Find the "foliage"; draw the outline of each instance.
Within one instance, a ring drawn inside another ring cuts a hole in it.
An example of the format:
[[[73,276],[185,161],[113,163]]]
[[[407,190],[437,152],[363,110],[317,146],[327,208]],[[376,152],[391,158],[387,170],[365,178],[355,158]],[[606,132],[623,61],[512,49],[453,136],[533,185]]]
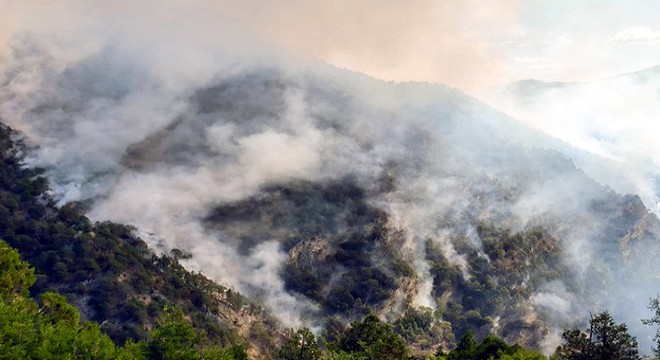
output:
[[[158,319],[158,323],[151,334],[151,339],[146,343],[142,345],[142,352],[148,359],[189,360],[207,359],[228,360],[240,360],[247,359],[247,354],[242,346],[223,347],[215,342],[205,337],[203,332],[193,327],[185,318],[183,311],[178,307],[167,306],[162,316]]]
[[[339,339],[335,347],[336,351],[335,357],[342,358],[350,355],[354,358],[394,360],[407,358],[408,352],[407,345],[404,339],[393,331],[392,326],[382,321],[374,314],[369,314],[361,321],[354,321]]]
[[[18,257],[12,258],[5,257],[5,263],[0,264],[5,275],[0,278],[0,297],[24,295],[31,284],[30,293],[46,303],[55,301],[52,306],[61,305],[64,298],[70,300],[83,314],[83,318],[101,323],[101,329],[119,344],[124,343],[127,339],[144,340],[148,338],[147,329],[151,328],[161,314],[166,303],[176,304],[188,316],[194,327],[203,329],[209,337],[225,346],[243,342],[234,325],[227,321],[220,321],[222,313],[243,311],[258,318],[265,318],[262,308],[249,304],[240,294],[216,284],[202,275],[188,272],[176,260],[188,256],[180,251],[173,251],[171,256],[154,254],[143,241],[134,235],[134,227],[108,222],[93,223],[78,210],[86,205],[79,202],[58,207],[48,193],[48,183],[39,170],[22,166],[19,154],[24,153],[21,143],[14,140],[15,132],[0,123],[0,236],[34,268],[16,268]],[[57,292],[64,296],[61,300],[44,293]]]
[[[649,305],[649,309],[653,311],[653,316],[648,319],[643,319],[642,322],[647,325],[656,325],[660,326],[660,294],[655,298],[651,299]],[[660,328],[656,329],[656,334],[655,338],[656,344],[653,350],[656,356],[660,357]]]
[[[130,341],[123,346],[117,346],[101,329],[99,325],[93,322],[80,323],[80,314],[62,295],[46,292],[41,295],[41,306],[27,296],[27,290],[20,287],[11,290],[12,296],[0,296],[0,359],[130,359],[134,360],[147,359],[188,360],[207,359],[230,360],[247,360],[247,355],[242,347],[238,346],[225,348],[205,338],[204,333],[187,322],[181,309],[168,306],[151,334],[151,339],[147,342],[134,343]],[[27,263],[20,260],[18,253],[4,242],[0,240],[0,265],[12,264],[12,266],[0,266],[0,279],[12,279],[12,284],[28,284],[33,281],[32,270]]]
[[[468,329],[487,329],[492,323],[492,319],[516,312],[522,299],[529,298],[537,288],[551,280],[561,278],[566,283],[571,284],[571,279],[565,265],[561,260],[561,250],[558,241],[542,228],[531,227],[519,232],[513,232],[486,222],[480,222],[476,224],[476,236],[482,244],[476,247],[466,236],[458,236],[451,239],[458,253],[463,254],[469,269],[462,268],[447,259],[444,251],[431,241],[427,242],[426,252],[433,280],[433,294],[437,299],[446,294],[452,294],[440,305],[442,318],[450,323],[456,336],[465,334]],[[499,329],[504,332],[508,329]]]
[[[28,288],[33,285],[36,279],[33,269],[26,263],[20,260],[19,254],[6,243],[2,240],[0,243],[0,298],[8,300],[18,296],[27,296]]]
[[[40,306],[32,299],[27,296],[27,288],[34,280],[33,271],[28,264],[20,260],[18,253],[3,241],[0,241],[0,277],[5,283],[20,284],[16,287],[3,289],[3,295],[10,292],[12,296],[1,296],[0,301],[0,353],[0,357],[8,359],[52,359],[65,358],[88,359],[111,359],[120,358],[125,355],[125,349],[116,346],[108,336],[102,333],[98,325],[91,323],[79,324],[80,314],[60,294],[48,293],[42,294],[42,305]]]
[[[476,354],[476,346],[477,344],[474,338],[472,331],[468,330],[458,343],[457,348],[451,351],[447,358],[449,360],[453,360],[466,359],[464,360],[474,359]]]
[[[153,330],[151,339],[147,347],[150,358],[179,360],[190,359],[199,359],[200,355],[194,347],[199,342],[198,335],[192,325],[185,321],[183,312],[179,309],[167,307],[163,315],[158,322],[158,326]]]
[[[324,183],[301,181],[265,187],[260,194],[237,202],[217,207],[206,219],[206,226],[230,233],[239,240],[239,249],[247,252],[265,238],[273,238],[272,234],[288,234],[280,237],[283,250],[292,252],[301,251],[301,246],[313,239],[324,239],[332,250],[317,259],[307,253],[288,262],[281,274],[287,290],[296,292],[320,303],[326,315],[348,314],[353,317],[364,316],[384,302],[396,288],[398,279],[405,275],[412,275],[412,270],[399,260],[397,252],[385,246],[383,240],[390,236],[389,230],[385,225],[386,213],[369,203],[364,190],[350,177]],[[253,224],[249,232],[242,230],[247,222]],[[384,255],[376,260],[371,255],[378,251]]]
[[[577,330],[567,330],[563,334],[564,343],[556,349],[553,359],[560,360],[634,360],[639,359],[637,342],[634,336],[629,335],[625,324],[616,325],[611,315],[607,312],[603,312],[594,316],[590,320],[590,328],[583,331]]]
[[[461,339],[457,347],[446,356],[440,353],[438,354],[436,359],[451,360],[543,360],[546,358],[540,353],[525,349],[517,345],[510,346],[505,341],[498,337],[493,335],[486,336],[481,342],[477,344],[471,331],[468,331]]]
[[[403,315],[393,323],[395,331],[409,341],[413,340],[429,332],[436,321],[432,308],[421,308],[417,309],[409,308]]]
[[[316,360],[321,359],[321,351],[317,344],[314,336],[308,328],[304,328],[297,331],[288,331],[287,338],[279,351],[279,359],[286,360]]]

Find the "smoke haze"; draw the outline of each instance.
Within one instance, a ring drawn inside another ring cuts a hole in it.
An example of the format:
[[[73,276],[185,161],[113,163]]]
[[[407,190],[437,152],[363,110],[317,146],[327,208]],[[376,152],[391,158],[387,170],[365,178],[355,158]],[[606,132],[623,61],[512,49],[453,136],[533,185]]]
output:
[[[503,108],[567,143],[518,122],[453,88],[425,83],[386,83],[358,73],[341,70],[295,55],[291,55],[248,30],[238,19],[254,3],[230,3],[225,18],[203,11],[212,5],[178,6],[176,2],[116,2],[112,5],[70,0],[55,5],[49,2],[9,3],[9,20],[0,31],[3,48],[0,64],[0,119],[24,133],[35,146],[27,165],[45,167],[59,203],[92,199],[90,218],[135,224],[153,249],[184,249],[194,256],[184,264],[252,297],[260,298],[287,326],[317,326],[318,304],[303,296],[286,291],[280,275],[288,256],[282,245],[282,234],[270,233],[244,249],[230,233],[210,227],[204,222],[214,208],[259,195],[265,187],[299,181],[325,183],[350,179],[367,192],[369,203],[387,213],[390,227],[406,232],[401,250],[419,277],[413,303],[434,308],[433,281],[427,258],[427,241],[440,248],[451,263],[460,267],[465,278],[472,276],[464,254],[455,248],[453,237],[464,236],[476,250],[482,246],[474,225],[481,220],[518,230],[537,224],[547,224],[564,248],[566,258],[581,286],[591,283],[594,268],[614,266],[600,249],[610,233],[608,212],[593,204],[612,203],[631,208],[653,225],[657,222],[633,196],[623,197],[612,192],[639,194],[647,207],[657,210],[659,150],[648,125],[658,96],[651,96],[659,77],[652,73],[649,81],[616,80],[616,88],[634,89],[624,107],[613,101],[620,93],[592,96],[598,92],[589,85],[544,94],[522,106],[508,93]],[[581,304],[562,282],[549,282],[529,302],[556,315],[558,328],[585,314],[587,308],[608,308],[633,329],[647,349],[649,329],[640,328],[639,319],[646,316],[646,300],[657,293],[660,282],[653,270],[659,230],[650,225],[649,239],[631,240],[631,253],[646,254],[651,260],[610,271],[614,280],[635,279]],[[464,64],[461,75],[484,65],[487,57],[477,45],[468,56],[476,65],[466,64],[462,56],[451,61]],[[281,26],[289,17],[273,19],[276,31],[297,32],[298,26]],[[383,177],[397,179],[392,191],[379,190]],[[431,2],[418,1],[411,9],[413,15],[430,7]],[[404,45],[417,31],[393,40],[394,48]],[[339,38],[349,37],[353,30],[350,26],[333,34]],[[251,20],[255,23],[276,5],[268,5]],[[631,121],[623,125],[604,118],[625,116]],[[379,22],[398,9],[386,5]],[[359,38],[349,41],[351,47],[364,47]],[[308,7],[302,5],[298,19],[302,22]],[[461,37],[442,40],[461,44]],[[333,51],[321,41],[314,46]],[[498,70],[500,65],[488,63],[486,68]],[[500,9],[506,16],[513,6]],[[329,17],[321,26],[333,25]],[[337,50],[331,57],[345,56]]]

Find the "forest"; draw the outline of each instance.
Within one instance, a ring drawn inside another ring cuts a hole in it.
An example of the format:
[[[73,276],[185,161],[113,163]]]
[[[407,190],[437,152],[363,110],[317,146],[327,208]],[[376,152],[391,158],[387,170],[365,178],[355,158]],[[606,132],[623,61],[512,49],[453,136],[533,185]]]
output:
[[[315,334],[308,328],[286,329],[262,306],[198,273],[187,272],[178,262],[190,255],[176,249],[167,254],[155,254],[129,226],[108,222],[93,223],[81,213],[86,204],[72,203],[57,207],[41,170],[24,167],[20,159],[26,149],[18,134],[2,124],[0,128],[0,272],[0,358],[15,359],[245,359],[249,358],[312,359],[546,359],[541,353],[506,341],[494,334],[484,333],[483,326],[493,320],[488,317],[528,295],[529,289],[518,287],[508,273],[524,267],[531,286],[536,280],[564,276],[556,241],[539,227],[516,233],[484,223],[477,227],[490,261],[480,261],[478,253],[472,254],[476,281],[462,278],[457,267],[452,265],[429,243],[429,257],[437,283],[434,291],[441,295],[450,285],[463,294],[458,302],[448,302],[444,309],[409,308],[393,321],[384,321],[373,311],[411,271],[390,248],[379,249],[391,255],[384,269],[373,265],[368,255],[388,231],[379,220],[384,215],[362,203],[360,190],[347,183],[318,189],[304,183],[293,189],[273,189],[269,191],[287,193],[291,201],[304,201],[301,217],[326,197],[350,210],[346,221],[358,229],[339,241],[338,249],[329,260],[355,270],[346,272],[330,292],[322,292],[324,270],[290,262],[286,283],[289,289],[322,301],[327,312],[324,328]],[[629,334],[625,324],[618,324],[607,311],[590,315],[586,329],[566,329],[552,359],[640,359],[637,340]],[[330,231],[323,219],[340,210],[327,206],[314,215],[319,219],[305,222],[314,230],[299,229],[319,235]],[[244,203],[217,209],[207,220],[218,227],[225,215],[247,216]],[[643,320],[648,326],[660,326],[660,298],[651,299],[649,317]],[[346,325],[334,314],[352,309],[358,319]],[[532,260],[535,266],[529,269],[520,262]],[[260,210],[266,211],[271,204],[261,202]]]

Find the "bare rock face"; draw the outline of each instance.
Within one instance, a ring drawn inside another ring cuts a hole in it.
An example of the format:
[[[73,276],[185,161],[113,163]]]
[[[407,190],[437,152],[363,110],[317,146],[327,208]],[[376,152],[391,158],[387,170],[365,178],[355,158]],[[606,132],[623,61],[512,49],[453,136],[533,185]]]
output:
[[[295,266],[301,269],[311,270],[319,264],[324,262],[332,256],[334,255],[334,251],[330,243],[322,238],[318,237],[314,237],[300,242],[289,251],[289,257],[287,263],[287,265]]]
[[[660,255],[660,220],[652,213],[647,212],[636,222],[633,227],[620,241],[621,251],[626,262],[635,261],[647,261],[649,265],[653,263],[653,259],[657,260]]]

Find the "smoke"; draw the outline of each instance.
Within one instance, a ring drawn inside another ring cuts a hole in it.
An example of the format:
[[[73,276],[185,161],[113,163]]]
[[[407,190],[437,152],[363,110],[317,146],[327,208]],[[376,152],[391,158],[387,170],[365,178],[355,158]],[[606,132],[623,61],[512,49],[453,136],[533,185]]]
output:
[[[321,182],[351,177],[371,195],[369,202],[387,212],[391,227],[406,231],[402,251],[419,278],[414,304],[434,307],[433,280],[426,254],[427,240],[438,247],[468,280],[471,266],[451,240],[462,236],[479,252],[482,245],[474,226],[480,220],[517,230],[540,223],[549,225],[568,253],[567,261],[586,284],[595,266],[612,266],[601,256],[599,243],[608,239],[607,219],[594,209],[594,201],[617,199],[603,183],[620,192],[640,193],[648,206],[657,192],[657,143],[622,137],[603,119],[586,130],[603,129],[605,141],[595,156],[591,156],[514,121],[474,99],[446,86],[414,83],[392,84],[284,54],[229,19],[215,19],[169,2],[161,8],[153,1],[140,2],[130,14],[123,14],[118,6],[81,4],[77,10],[55,11],[45,23],[18,21],[17,31],[5,45],[0,64],[0,117],[38,146],[28,160],[28,165],[45,167],[59,202],[93,199],[90,218],[130,223],[153,235],[145,238],[151,247],[165,251],[177,248],[188,251],[194,256],[184,264],[250,296],[260,298],[288,326],[306,325],[318,311],[316,303],[286,291],[279,275],[288,255],[281,247],[282,234],[268,234],[246,249],[227,231],[205,227],[203,221],[215,207],[255,196],[266,186],[302,180]],[[549,284],[532,299],[535,306],[559,313],[562,320],[575,314],[576,299],[563,284]],[[560,124],[570,129],[576,118],[551,105],[540,120],[568,119]],[[645,311],[646,297],[655,294],[658,284],[644,281],[637,282],[640,310]],[[374,191],[385,173],[396,179],[395,189],[387,192]],[[630,290],[624,285],[602,301],[623,311],[631,308],[611,299]],[[646,117],[649,103],[641,101],[630,112]],[[641,120],[626,127],[626,135],[645,127]],[[630,154],[648,154],[631,162],[622,161]],[[610,169],[628,170],[613,178]],[[576,100],[573,109],[585,109]],[[648,182],[655,175],[655,188]]]
[[[534,80],[521,81],[491,95],[490,102],[528,124],[561,140],[583,152],[573,157],[575,163],[591,177],[621,193],[632,193],[640,195],[648,208],[659,214],[660,194],[660,144],[657,140],[658,125],[656,120],[660,114],[656,106],[660,84],[660,68],[654,67],[634,73],[617,76],[587,83],[545,83]],[[560,148],[560,144],[553,147]]]
[[[658,126],[656,120],[660,114],[657,107],[660,71],[655,67],[636,72],[585,83],[546,83],[534,80],[520,81],[491,94],[489,101],[532,127],[549,134],[562,141],[553,143],[543,142],[544,146],[569,154],[574,164],[589,177],[619,193],[639,195],[645,206],[653,213],[660,214],[660,148],[657,140]],[[580,198],[564,197],[548,186],[541,186],[517,205],[522,214],[559,209],[576,222],[572,229],[565,229],[572,241],[564,245],[573,267],[587,282],[598,283],[605,280],[596,278],[593,274],[611,266],[599,250],[605,240],[596,234],[605,227],[600,213],[593,214],[593,209],[583,208],[586,203]],[[591,305],[593,310],[610,310],[618,321],[625,322],[638,338],[642,352],[647,352],[651,343],[647,330],[638,321],[649,312],[640,306],[626,307],[624,303],[635,303],[653,297],[660,282],[653,271],[639,264],[633,275],[622,275],[623,270],[606,270],[615,286],[608,285],[608,293]],[[564,184],[565,188],[577,189],[580,194],[591,193],[593,198],[596,187],[582,189],[573,179],[572,183]],[[567,323],[578,314],[557,312]],[[556,299],[568,299],[560,292],[550,292]],[[546,306],[551,303],[538,296],[538,305]],[[578,226],[579,221],[593,226]],[[657,249],[657,245],[652,245],[645,250]]]

